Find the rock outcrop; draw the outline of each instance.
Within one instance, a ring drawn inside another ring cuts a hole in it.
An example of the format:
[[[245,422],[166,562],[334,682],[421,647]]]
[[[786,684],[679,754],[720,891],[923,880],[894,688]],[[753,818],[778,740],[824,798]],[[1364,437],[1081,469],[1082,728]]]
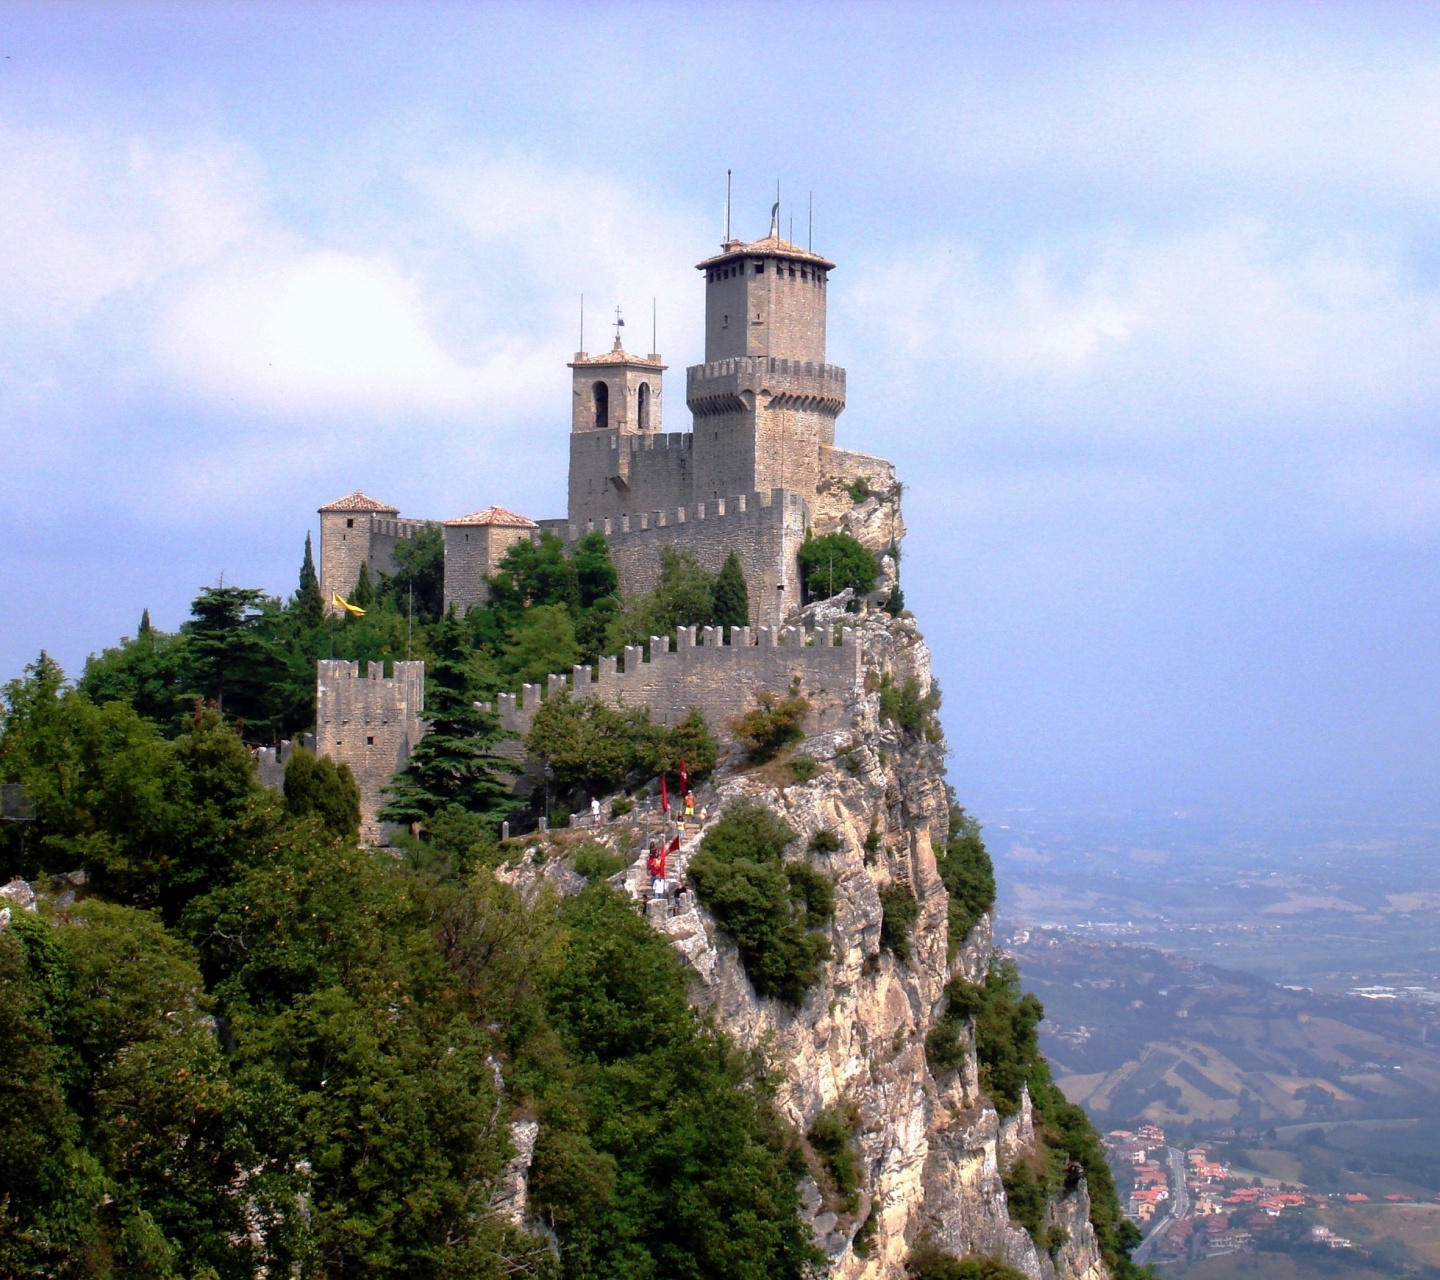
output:
[[[709,817],[689,833],[671,872],[682,883],[688,859],[726,807],[740,800],[763,801],[799,833],[790,855],[801,851],[835,883],[835,914],[830,927],[831,959],[798,1011],[756,996],[735,948],[690,893],[646,909],[653,925],[668,934],[694,973],[693,995],[743,1047],[762,1049],[784,1074],[777,1102],[797,1131],[806,1132],[822,1109],[838,1105],[857,1118],[855,1141],[864,1161],[858,1205],[852,1213],[829,1201],[814,1178],[802,1188],[816,1237],[840,1280],[902,1277],[910,1248],[923,1235],[950,1253],[996,1255],[1035,1280],[1104,1280],[1106,1274],[1089,1220],[1084,1183],[1048,1209],[1048,1222],[1064,1242],[1050,1258],[1008,1214],[1001,1168],[1033,1154],[1036,1138],[1027,1096],[1020,1114],[1004,1122],[981,1091],[972,1035],[963,1065],[935,1079],[927,1065],[924,1040],[943,1010],[945,985],[955,975],[979,981],[991,963],[992,939],[988,916],[952,949],[948,935],[948,897],[936,866],[936,847],[947,838],[949,810],[943,778],[944,743],[934,719],[907,730],[881,716],[881,690],[913,679],[923,700],[932,686],[928,650],[912,619],[872,612],[844,617],[858,626],[866,681],[854,691],[847,729],[809,738],[798,748],[820,764],[804,784],[785,785],[776,768],[725,767],[702,796]],[[919,904],[907,961],[881,946],[882,889],[893,882],[907,886]],[[638,899],[648,896],[642,862],[614,877]],[[807,609],[807,625],[825,626],[844,605],[825,603]],[[824,830],[839,839],[835,852],[811,851],[812,837]],[[532,874],[555,881],[549,863]]]

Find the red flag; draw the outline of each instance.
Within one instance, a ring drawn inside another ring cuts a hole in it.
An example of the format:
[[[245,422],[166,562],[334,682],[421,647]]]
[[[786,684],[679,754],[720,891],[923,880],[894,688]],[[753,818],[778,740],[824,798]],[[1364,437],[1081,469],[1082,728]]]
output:
[[[670,809],[665,775],[662,773],[661,786],[662,811],[668,815]]]

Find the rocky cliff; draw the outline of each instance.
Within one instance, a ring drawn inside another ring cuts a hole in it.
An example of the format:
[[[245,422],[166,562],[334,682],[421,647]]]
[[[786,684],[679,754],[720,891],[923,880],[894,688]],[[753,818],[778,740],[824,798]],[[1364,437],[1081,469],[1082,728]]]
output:
[[[871,612],[858,618],[866,675],[864,687],[853,692],[847,729],[808,738],[798,747],[820,765],[805,783],[788,783],[791,770],[730,764],[701,795],[707,815],[684,843],[671,877],[684,881],[686,863],[726,808],[741,800],[760,801],[780,814],[799,835],[790,853],[800,850],[835,884],[835,914],[829,930],[832,956],[799,1010],[756,996],[734,946],[689,893],[673,909],[657,902],[648,909],[653,925],[669,935],[694,972],[693,995],[743,1047],[760,1049],[784,1076],[778,1103],[797,1131],[808,1132],[823,1109],[837,1108],[850,1118],[862,1162],[858,1202],[850,1212],[812,1176],[803,1187],[815,1234],[841,1280],[901,1277],[912,1245],[923,1236],[952,1255],[995,1255],[1035,1280],[1102,1280],[1107,1276],[1088,1217],[1089,1204],[1083,1179],[1069,1195],[1047,1206],[1047,1224],[1063,1242],[1050,1257],[1008,1214],[1001,1169],[1035,1154],[1036,1138],[1027,1095],[1018,1114],[1004,1121],[981,1091],[972,1030],[962,1065],[936,1078],[927,1066],[925,1038],[944,1009],[944,989],[952,976],[981,981],[992,958],[990,919],[984,916],[953,949],[948,938],[948,893],[937,872],[936,849],[947,837],[949,809],[943,777],[944,743],[935,719],[909,731],[881,716],[882,690],[913,680],[922,702],[931,690],[930,654],[912,619]],[[892,882],[908,887],[919,906],[907,961],[882,946],[882,890]],[[640,900],[647,886],[642,859],[615,878]],[[517,878],[569,879],[562,862],[552,859],[542,868],[518,868]],[[841,616],[834,604],[807,609],[807,623],[822,626]],[[820,831],[838,839],[834,852],[816,852],[811,840]],[[624,836],[602,827],[594,833],[624,846]]]

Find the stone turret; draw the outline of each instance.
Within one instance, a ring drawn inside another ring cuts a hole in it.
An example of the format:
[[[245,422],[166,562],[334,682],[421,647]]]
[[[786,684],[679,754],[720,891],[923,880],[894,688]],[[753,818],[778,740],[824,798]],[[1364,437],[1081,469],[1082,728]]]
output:
[[[769,236],[750,244],[729,240],[719,254],[698,264],[706,279],[706,363],[687,370],[687,403],[694,417],[694,493],[696,500],[713,499],[729,493],[784,488],[812,500],[823,474],[822,449],[834,446],[835,421],[845,404],[845,370],[826,364],[826,294],[833,262],[780,238],[774,216]]]

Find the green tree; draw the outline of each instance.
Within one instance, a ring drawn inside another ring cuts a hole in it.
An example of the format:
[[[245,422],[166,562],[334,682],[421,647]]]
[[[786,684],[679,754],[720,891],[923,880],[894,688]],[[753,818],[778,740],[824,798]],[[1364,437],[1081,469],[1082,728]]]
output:
[[[351,594],[350,603],[367,610],[372,606],[375,600],[375,593],[367,563],[362,562],[354,589]]]
[[[763,689],[755,694],[756,707],[731,720],[728,727],[738,743],[746,747],[752,761],[761,762],[771,759],[785,746],[804,739],[804,722],[811,709],[809,701],[795,693],[783,698]]]
[[[426,623],[436,622],[444,613],[444,529],[438,525],[426,525],[413,535],[397,541],[393,552],[394,574],[383,578],[376,599],[388,601],[401,616],[409,616],[412,589],[415,618]]]
[[[121,701],[169,732],[176,732],[194,700],[185,639],[156,630],[149,623],[148,609],[142,617],[141,627],[134,639],[123,638],[120,643],[88,658],[77,686],[95,702]]]
[[[358,837],[360,822],[360,792],[349,766],[295,747],[284,769],[283,790],[287,811],[295,817],[316,816],[332,835],[344,839]]]
[[[510,688],[524,683],[543,683],[549,674],[568,673],[581,657],[570,612],[562,605],[539,605],[524,610],[515,620],[500,662],[501,672]]]
[[[204,589],[191,604],[192,617],[185,625],[188,662],[199,694],[214,704],[217,710],[259,725],[272,721],[274,690],[287,676],[282,656],[266,637],[265,596],[256,589],[223,586]]]
[[[674,635],[678,626],[710,625],[714,609],[715,576],[707,572],[690,551],[667,546],[660,548],[660,572],[656,587],[651,593],[627,599],[616,621],[616,628],[612,636],[615,645],[647,643],[652,635]]]
[[[572,557],[578,592],[578,603],[582,609],[590,609],[599,602],[615,598],[619,590],[619,576],[610,555],[607,540],[602,532],[593,531],[586,534],[576,543]]]
[[[750,621],[750,607],[747,584],[738,555],[732,550],[728,554],[714,583],[710,625],[725,626],[727,640],[729,636],[729,628],[736,626],[748,626]]]
[[[957,805],[950,792],[948,839],[936,855],[937,870],[948,894],[949,953],[952,959],[958,947],[983,914],[993,908],[996,897],[996,885],[992,863],[982,839],[980,823]]]
[[[797,556],[807,599],[827,599],[849,588],[859,597],[873,591],[878,571],[874,555],[852,536],[842,533],[833,533],[817,537],[807,538],[798,551]]]
[[[474,704],[483,691],[474,685],[474,667],[463,624],[451,608],[430,637],[434,653],[427,671],[427,732],[415,746],[404,769],[396,775],[388,789],[390,799],[377,815],[383,820],[406,825],[424,823],[451,804],[497,822],[518,806],[507,783],[515,768],[512,762],[495,754],[493,747],[505,736],[494,713],[479,711]]]
[[[579,605],[580,595],[576,566],[566,557],[562,540],[550,530],[543,530],[538,541],[520,540],[508,548],[495,573],[488,579],[492,607],[503,614],[513,614],[532,606],[561,606],[573,610]]]
[[[763,805],[746,802],[732,806],[707,835],[687,868],[700,900],[738,946],[743,964],[757,993],[797,1008],[820,975],[820,966],[830,953],[829,938],[813,930],[825,925],[833,911],[833,892],[828,881],[803,861],[786,863],[783,852],[795,840],[795,832],[779,816]]]
[[[324,602],[321,596],[318,576],[314,562],[310,534],[307,530],[304,554],[296,593],[292,598],[291,606],[297,624],[303,631],[319,628],[324,622]]]

